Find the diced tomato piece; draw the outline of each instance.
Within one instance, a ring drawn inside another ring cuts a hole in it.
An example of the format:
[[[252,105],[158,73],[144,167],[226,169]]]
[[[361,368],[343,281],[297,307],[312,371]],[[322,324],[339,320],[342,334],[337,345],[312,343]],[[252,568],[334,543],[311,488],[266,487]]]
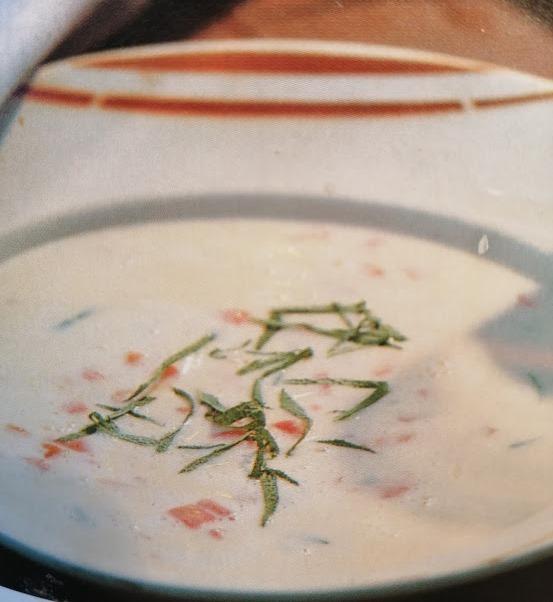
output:
[[[282,420],[273,424],[274,427],[279,430],[290,435],[297,436],[301,436],[304,432],[304,426],[300,423],[290,419]]]
[[[517,298],[517,301],[518,305],[523,307],[530,308],[535,308],[537,304],[536,299],[526,294],[519,294]]]
[[[81,453],[87,453],[89,449],[85,442],[81,439],[77,439],[72,441],[66,441],[46,442],[42,444],[44,451],[43,458],[52,458],[60,455],[64,450],[63,448]]]
[[[232,512],[227,508],[209,499],[203,499],[194,504],[189,504],[171,509],[168,514],[188,527],[194,529],[198,528],[204,524],[216,521],[222,518],[226,518],[230,520],[234,519]]]
[[[222,439],[234,439],[244,435],[248,432],[244,429],[239,428],[230,429],[214,432],[212,435],[213,438]]]
[[[413,268],[403,268],[403,272],[407,278],[408,278],[415,281],[420,279],[422,277],[421,276],[420,272]]]
[[[179,369],[173,364],[169,366],[164,370],[164,371],[161,378],[166,379],[174,377],[178,375],[179,373]]]
[[[64,411],[65,411],[69,414],[80,414],[88,412],[88,408],[87,405],[80,401],[73,401],[66,403],[63,407]]]
[[[411,490],[411,487],[405,484],[395,484],[393,485],[385,486],[379,490],[379,495],[382,499],[386,499],[398,497],[406,493]]]
[[[222,540],[224,537],[224,532],[220,529],[212,529],[210,530],[209,531],[209,535],[213,538],[217,540]]]
[[[4,429],[10,432],[22,435],[29,435],[29,432],[25,429],[17,425],[10,423],[4,425]]]
[[[384,238],[382,237],[376,236],[367,240],[367,246],[371,248],[376,248],[381,246],[386,242]]]
[[[105,375],[100,372],[96,370],[91,369],[87,369],[82,372],[82,376],[85,380],[92,381],[96,381],[103,380],[105,379]]]
[[[319,390],[321,394],[326,395],[330,394],[332,385],[329,383],[323,383],[319,385]],[[320,372],[314,375],[314,379],[322,379],[329,378],[329,374],[326,372]]]
[[[365,263],[363,267],[366,274],[373,277],[377,277],[380,278],[385,276],[385,270],[379,266],[375,264],[367,263]]]
[[[125,356],[125,362],[132,365],[140,363],[144,356],[142,353],[135,351],[128,351]]]
[[[74,439],[76,440],[62,442],[64,441],[57,442],[58,444],[68,449],[81,453],[87,453],[90,451],[87,445],[83,439]]]
[[[125,390],[118,390],[111,394],[110,399],[112,402],[116,403],[120,403],[124,402],[131,394],[133,392],[129,389]]]
[[[386,364],[387,365],[383,365],[376,368],[373,373],[375,377],[381,378],[382,377],[389,376],[393,370],[393,366]]]
[[[194,529],[198,528],[206,523],[213,522],[217,518],[211,512],[197,504],[190,504],[170,509],[168,514],[188,527]]]
[[[411,423],[416,421],[418,417],[406,415],[401,415],[397,417],[397,420],[402,423]]]
[[[202,499],[196,504],[200,507],[218,516],[227,518],[232,519],[234,518],[233,513],[227,508],[210,499]]]
[[[249,323],[251,319],[251,315],[248,311],[241,309],[226,309],[221,312],[221,316],[224,321],[231,324],[236,325],[243,325]]]
[[[47,459],[55,457],[62,453],[62,448],[55,444],[50,442],[46,442],[42,444],[44,450],[43,457]]]
[[[49,471],[49,466],[47,462],[42,458],[28,457],[24,457],[26,458],[23,458],[27,463],[45,473],[48,469]]]

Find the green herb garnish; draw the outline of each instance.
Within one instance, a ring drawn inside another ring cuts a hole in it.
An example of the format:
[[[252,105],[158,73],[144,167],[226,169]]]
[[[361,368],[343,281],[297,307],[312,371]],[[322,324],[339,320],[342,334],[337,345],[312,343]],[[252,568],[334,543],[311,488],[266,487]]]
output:
[[[288,412],[303,422],[304,426],[304,430],[303,433],[289,449],[286,453],[287,456],[291,455],[294,450],[305,437],[312,426],[312,420],[305,412],[301,406],[282,388],[280,395],[280,407]]]
[[[188,356],[201,350],[215,339],[214,333],[204,336],[165,359],[144,382],[137,386],[120,407],[100,403],[97,407],[108,412],[104,415],[97,411],[89,414],[89,423],[78,431],[59,438],[61,443],[98,433],[141,446],[152,448],[160,454],[172,449],[207,452],[184,465],[179,473],[189,473],[209,463],[244,442],[254,444],[253,462],[246,476],[259,482],[263,503],[263,510],[260,523],[264,527],[277,509],[279,501],[278,480],[297,486],[298,482],[284,471],[274,468],[271,464],[281,453],[277,442],[267,426],[269,408],[265,400],[264,379],[274,374],[281,375],[284,370],[315,355],[311,347],[280,351],[264,350],[267,343],[278,333],[287,329],[295,329],[326,337],[333,341],[327,352],[329,356],[371,346],[395,346],[395,342],[406,341],[405,337],[394,328],[381,322],[362,302],[351,304],[332,303],[324,305],[280,307],[269,311],[267,319],[252,320],[264,329],[254,344],[249,340],[236,347],[210,349],[205,356],[217,360],[228,359],[230,353],[240,351],[253,358],[235,372],[239,376],[253,375],[249,400],[225,406],[213,393],[198,391],[196,398],[181,388],[173,387],[171,391],[186,404],[187,413],[178,426],[158,437],[148,437],[122,431],[117,420],[125,417],[162,425],[138,410],[158,399],[151,394],[169,367]],[[364,397],[350,409],[338,411],[336,420],[344,420],[356,415],[388,394],[388,382],[342,378],[291,378],[283,381],[287,385],[334,385],[371,390],[370,394]],[[176,444],[175,441],[186,423],[194,416],[197,403],[205,408],[203,419],[215,426],[228,429],[234,439],[228,443],[206,444]],[[281,387],[278,400],[279,407],[303,423],[303,432],[284,455],[289,457],[312,429],[313,421],[302,407],[286,389]],[[325,439],[316,441],[321,444],[374,453],[371,448],[341,439]],[[321,321],[310,321],[317,316],[330,316]]]
[[[138,386],[129,396],[125,401],[131,401],[140,395],[146,390],[159,381],[167,368],[188,356],[196,352],[214,340],[216,336],[214,333],[201,338],[170,356],[162,362],[160,366],[155,370],[146,381]]]
[[[255,360],[246,365],[237,372],[238,375],[244,375],[251,372],[267,368],[261,375],[262,378],[283,370],[304,359],[307,359],[313,356],[313,352],[311,348],[303,349],[285,352],[277,352],[265,354],[266,357]]]
[[[262,349],[273,336],[281,330],[290,329],[303,329],[335,340],[334,344],[328,349],[328,356],[360,348],[364,346],[372,346],[393,345],[392,341],[401,342],[406,340],[405,336],[391,326],[382,323],[366,306],[366,302],[362,301],[351,305],[346,305],[335,303],[319,306],[296,306],[279,308],[271,311],[267,320],[259,319],[252,320],[265,328],[254,346],[258,350]],[[306,321],[292,322],[283,321],[283,317],[293,315],[324,315],[333,314],[339,318],[342,327],[334,328],[324,328]]]
[[[302,385],[325,384],[349,386],[349,387],[374,389],[373,393],[363,399],[349,410],[339,411],[336,420],[344,420],[351,417],[380,400],[384,396],[389,393],[389,387],[387,381],[371,381],[348,379],[322,378],[317,379],[287,379],[284,383],[292,385]]]
[[[319,443],[352,449],[364,451],[372,453],[377,453],[373,449],[357,444],[340,439],[331,439],[329,440],[318,440],[318,444]]]

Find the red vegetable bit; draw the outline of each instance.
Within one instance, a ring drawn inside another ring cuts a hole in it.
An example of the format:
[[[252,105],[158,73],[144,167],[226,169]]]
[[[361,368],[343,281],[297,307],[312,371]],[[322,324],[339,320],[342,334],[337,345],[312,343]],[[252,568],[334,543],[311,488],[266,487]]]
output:
[[[172,364],[165,369],[161,377],[163,379],[167,379],[172,378],[178,375],[179,373],[179,369],[173,364]]]
[[[221,318],[226,322],[230,324],[237,325],[243,325],[249,323],[251,320],[251,315],[248,311],[241,309],[226,309],[221,312]]]
[[[218,540],[222,540],[224,538],[224,534],[223,530],[219,529],[210,529],[209,531],[209,535],[214,539]]]
[[[93,369],[87,369],[82,372],[82,376],[85,380],[92,381],[98,381],[103,380],[105,379],[105,375],[98,371]]]
[[[368,276],[374,277],[381,278],[385,276],[385,270],[379,266],[375,264],[369,263],[365,263],[363,266],[363,270]]]
[[[367,246],[371,248],[377,248],[381,246],[385,243],[385,239],[379,236],[375,236],[367,240]]]
[[[31,433],[25,429],[15,424],[9,423],[5,424],[4,425],[4,429],[9,432],[15,433],[16,434],[28,436]]]
[[[53,443],[46,442],[41,445],[44,450],[43,457],[47,459],[55,457],[61,454],[63,450],[61,447]]]
[[[421,273],[417,270],[413,268],[403,268],[403,272],[406,277],[411,280],[416,281],[421,279]]]
[[[197,504],[190,504],[178,507],[169,510],[168,514],[191,529],[196,529],[206,523],[212,522],[216,520],[216,517],[210,512]]]
[[[141,353],[136,351],[128,351],[125,356],[125,361],[127,364],[134,365],[138,364],[143,360],[144,356],[145,355]]]
[[[76,440],[60,442],[59,441],[59,445],[63,446],[63,447],[76,452],[81,453],[87,453],[90,451],[87,445],[84,440],[80,439],[74,439]]]
[[[398,443],[406,443],[414,439],[416,434],[412,433],[404,433],[399,435],[398,435],[395,440]]]
[[[304,432],[304,426],[300,423],[290,419],[282,420],[273,424],[273,427],[287,434],[294,436],[301,436]]]
[[[227,518],[230,520],[234,520],[234,516],[231,510],[223,506],[212,500],[208,499],[202,499],[196,504],[201,508],[208,511],[219,517],[223,518]]]
[[[69,414],[73,415],[76,414],[80,414],[87,413],[88,409],[87,405],[80,401],[72,401],[63,405],[63,410]]]
[[[534,308],[537,306],[537,302],[535,298],[534,298],[529,295],[522,293],[524,294],[519,294],[517,298],[517,304],[522,307],[529,308]]]
[[[374,376],[378,378],[389,376],[391,374],[393,370],[393,366],[389,365],[390,364],[386,364],[378,367],[374,370]]]
[[[214,432],[212,435],[213,438],[222,439],[230,439],[230,440],[238,438],[246,434],[247,430],[239,428],[235,428],[231,429]]]
[[[319,385],[320,394],[324,395],[328,395],[331,393],[331,389],[332,385],[329,383],[323,383]],[[329,378],[329,374],[326,372],[320,372],[316,374],[315,373],[314,378],[316,380]]]
[[[133,392],[129,389],[125,390],[118,390],[111,394],[110,399],[113,403],[120,403],[124,402],[131,394]]]
[[[209,499],[203,499],[194,504],[189,504],[171,509],[168,514],[191,529],[196,529],[205,524],[224,518],[234,521],[234,516],[229,509]]]
[[[405,423],[411,423],[416,421],[417,417],[416,416],[404,415],[399,415],[397,418],[398,422]]]
[[[383,499],[387,499],[399,497],[405,494],[411,490],[411,486],[404,484],[392,484],[379,489],[379,496]]]
[[[380,447],[384,446],[389,443],[388,437],[384,436],[380,436],[375,439],[369,447]]]
[[[320,228],[316,229],[314,228],[290,236],[290,240],[299,241],[307,241],[311,240],[316,241],[323,241],[327,240],[330,236],[328,229],[324,228]]]
[[[49,470],[49,466],[47,462],[42,458],[29,457],[25,457],[22,459],[30,465],[36,468],[42,472],[47,472],[45,471]]]

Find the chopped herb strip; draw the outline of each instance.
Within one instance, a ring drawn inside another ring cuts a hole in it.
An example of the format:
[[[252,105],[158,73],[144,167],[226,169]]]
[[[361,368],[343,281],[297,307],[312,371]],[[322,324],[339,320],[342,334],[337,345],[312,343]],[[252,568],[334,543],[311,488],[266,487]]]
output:
[[[304,429],[303,433],[289,449],[285,454],[290,457],[294,450],[305,437],[312,426],[312,420],[298,403],[283,389],[280,391],[280,407],[302,421],[304,425]]]
[[[341,421],[349,418],[372,405],[389,393],[389,387],[387,383],[383,381],[377,385],[374,392],[362,400],[349,410],[339,412],[336,420]]]
[[[318,444],[319,443],[341,447],[365,451],[372,453],[377,453],[372,449],[364,446],[339,439],[331,439],[329,440],[318,440]]]
[[[276,475],[270,471],[262,471],[259,477],[264,503],[264,509],[261,521],[261,526],[265,526],[268,520],[274,513],[278,505],[279,497],[277,481]]]
[[[187,404],[188,409],[187,420],[193,415],[195,407],[193,398],[190,394],[183,390],[177,387],[173,387],[173,391],[176,395],[185,400]]]
[[[180,432],[188,420],[190,415],[187,415],[178,428],[168,433],[164,437],[160,438],[156,447],[156,451],[160,453],[166,452],[170,447],[172,445],[175,438]]]
[[[167,369],[175,363],[196,352],[214,340],[216,335],[210,334],[201,338],[170,356],[165,360],[161,364],[151,375],[147,380],[136,388],[126,400],[126,401],[130,401],[143,393],[147,389],[159,381]]]
[[[266,407],[266,404],[264,403],[262,389],[262,379],[258,377],[254,382],[251,395],[252,401],[259,405],[261,407]]]
[[[363,399],[351,409],[338,412],[338,416],[335,420],[343,420],[349,418],[375,403],[389,393],[389,387],[387,382],[383,381],[370,381],[347,379],[321,378],[319,379],[305,379],[287,379],[284,383],[292,385],[332,384],[352,387],[357,388],[370,388],[374,389],[373,393]]]
[[[284,472],[280,470],[276,469],[268,469],[268,471],[273,473],[277,477],[294,485],[299,486],[299,482]]]
[[[159,422],[145,415],[135,411],[136,410],[131,410],[127,414],[135,418],[149,422],[157,425],[158,426],[163,426]],[[104,404],[96,404],[98,408],[104,409],[113,412],[117,411],[119,409],[118,407]]]
[[[313,351],[310,347],[304,349],[286,352],[279,352],[271,353],[263,359],[258,359],[251,362],[239,370],[237,374],[242,375],[265,368],[269,368],[263,372],[260,377],[264,378],[276,372],[283,370],[300,361],[309,358],[313,356]]]
[[[220,402],[216,396],[200,391],[198,397],[199,403],[208,407],[208,416],[219,414],[225,411],[226,409]]]
[[[86,319],[91,316],[95,313],[95,309],[90,308],[82,311],[71,317],[65,319],[61,321],[54,326],[54,329],[58,331],[62,331],[66,330],[71,327],[78,322]]]
[[[118,426],[101,415],[97,412],[93,412],[90,416],[90,418],[94,423],[98,431],[115,438],[131,443],[144,446],[156,447],[159,445],[159,441],[153,438],[140,436],[121,432]]]
[[[221,445],[208,454],[200,457],[186,465],[186,466],[178,472],[183,473],[190,472],[236,446],[249,437],[249,433],[244,435],[235,441],[228,444]]]
[[[538,437],[534,437],[536,438],[532,438],[524,440],[514,442],[509,445],[510,448],[515,449],[520,448],[534,443],[540,438]]]
[[[214,449],[222,447],[223,447],[227,444],[221,443],[217,443],[219,444],[207,445],[178,445],[177,447],[178,449],[199,450],[203,450]]]
[[[97,428],[95,424],[91,424],[78,431],[58,438],[55,440],[61,443],[73,441],[86,436],[91,435],[97,432]]]
[[[235,347],[227,348],[215,348],[208,353],[209,357],[216,359],[228,359],[228,354],[235,351],[239,351],[247,347],[251,343],[251,339],[248,339],[241,344]]]
[[[532,385],[540,397],[544,396],[545,392],[545,387],[542,381],[536,374],[532,372],[528,372],[527,375],[531,385]]]
[[[106,418],[112,421],[131,413],[138,407],[142,407],[156,400],[158,398],[151,396],[146,396],[130,401],[120,408],[109,414]]]
[[[254,402],[249,401],[247,402],[243,402],[224,411],[213,415],[208,415],[208,419],[212,422],[220,426],[230,426],[238,421],[250,418],[250,422],[246,425],[240,425],[244,428],[258,426],[263,426],[265,423],[265,417],[264,413],[260,408],[258,404]]]
[[[269,431],[266,428],[258,427],[255,432],[256,440],[260,448],[272,458],[276,457],[279,453],[279,448],[275,440]]]
[[[365,346],[371,346],[392,345],[392,341],[401,342],[406,340],[405,336],[391,326],[382,323],[366,306],[364,301],[349,305],[336,303],[320,306],[304,306],[279,308],[271,311],[267,320],[257,319],[251,320],[265,328],[255,345],[255,349],[260,350],[278,332],[285,329],[303,329],[317,334],[335,339],[335,344],[328,350],[328,355],[350,351]],[[340,328],[323,328],[308,322],[285,322],[281,317],[294,314],[299,315],[334,314],[338,316],[344,327]],[[350,314],[359,318],[357,324],[350,318]],[[342,348],[346,343],[350,343],[347,348]]]

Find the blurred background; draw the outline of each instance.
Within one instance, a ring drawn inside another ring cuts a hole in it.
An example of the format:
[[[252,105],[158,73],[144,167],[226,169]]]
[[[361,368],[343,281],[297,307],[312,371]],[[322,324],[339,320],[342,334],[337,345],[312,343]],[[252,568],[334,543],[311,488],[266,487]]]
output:
[[[110,0],[99,5],[95,13],[50,55],[52,59],[87,50],[95,50],[184,39],[263,38],[305,38],[364,42],[411,47],[479,59],[553,78],[553,0],[153,0],[120,29],[113,31],[113,24],[123,22],[117,12],[125,9],[125,2],[116,3]]]

